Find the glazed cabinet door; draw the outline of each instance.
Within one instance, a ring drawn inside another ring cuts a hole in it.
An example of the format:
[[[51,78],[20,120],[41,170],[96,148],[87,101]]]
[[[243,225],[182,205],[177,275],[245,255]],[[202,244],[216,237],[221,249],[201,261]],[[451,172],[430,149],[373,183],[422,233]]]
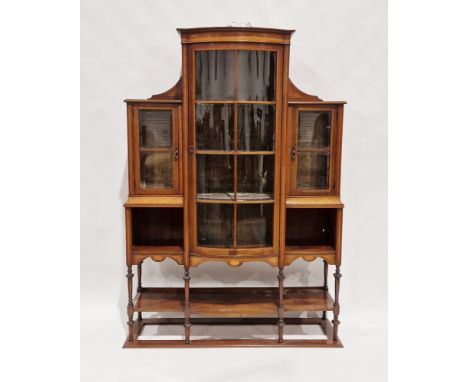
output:
[[[133,114],[133,144],[135,168],[134,185],[136,194],[179,194],[179,169],[180,165],[179,130],[179,110],[177,106],[157,106],[135,107]]]
[[[290,142],[289,148],[290,176],[289,194],[298,196],[305,195],[331,195],[335,193],[336,189],[335,181],[337,158],[335,157],[337,141],[337,112],[336,108],[323,107],[299,106],[289,108]]]
[[[276,102],[280,98],[278,81],[282,51],[276,47],[236,46],[226,49],[217,49],[212,46],[197,46],[191,51],[193,65],[191,115],[191,144],[193,151],[191,162],[192,195],[192,252],[203,255],[272,255],[277,252],[278,211],[276,204],[279,191],[279,177],[280,161],[278,157],[279,113]]]

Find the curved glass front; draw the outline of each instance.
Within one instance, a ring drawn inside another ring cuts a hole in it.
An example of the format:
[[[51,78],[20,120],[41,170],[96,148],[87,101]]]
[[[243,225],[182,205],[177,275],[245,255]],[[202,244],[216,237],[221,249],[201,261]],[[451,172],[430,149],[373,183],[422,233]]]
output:
[[[195,117],[196,205],[197,245],[204,247],[229,248],[273,247],[275,149],[276,111],[276,51],[240,50],[195,50]]]

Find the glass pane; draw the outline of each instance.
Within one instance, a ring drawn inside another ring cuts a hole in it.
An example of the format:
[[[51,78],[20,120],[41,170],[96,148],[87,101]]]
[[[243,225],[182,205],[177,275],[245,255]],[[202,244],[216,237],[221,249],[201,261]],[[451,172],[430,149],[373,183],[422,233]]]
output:
[[[237,205],[237,226],[236,230],[237,234],[237,246],[271,246],[272,242],[273,210],[274,206],[271,202],[267,204],[241,204]]]
[[[234,100],[234,51],[222,51],[212,50],[210,51],[199,51],[195,52],[196,60],[196,100]]]
[[[274,151],[275,129],[275,107],[272,105],[262,105],[245,104],[241,105],[238,105],[238,150],[245,151]]]
[[[232,235],[233,212],[234,206],[231,204],[220,204],[208,203],[204,204],[200,203],[197,206],[197,239],[199,245],[204,246],[227,247],[232,246]]]
[[[274,155],[240,155],[237,157],[238,165],[238,172],[237,199],[243,200],[260,199],[271,199],[273,194],[274,176]]]
[[[298,145],[299,148],[325,148],[330,146],[330,122],[331,120],[329,112],[299,112],[299,122]]]
[[[168,110],[139,110],[139,141],[140,147],[152,148],[159,147],[172,147],[172,112]]]
[[[234,109],[233,105],[223,104],[200,104],[196,106],[196,131],[197,149],[231,151],[233,150],[234,122]]]
[[[238,51],[238,100],[275,101],[275,79],[276,57],[275,52],[263,51]]]
[[[308,152],[299,152],[297,159],[297,183],[296,185],[298,189],[328,189],[328,178],[329,156],[325,154],[320,154]]]
[[[166,151],[162,152],[140,152],[140,187],[143,189],[169,189],[173,187],[172,159],[170,151]]]
[[[207,155],[197,154],[197,198],[202,199],[230,199],[234,189],[233,183],[234,163],[233,155]]]

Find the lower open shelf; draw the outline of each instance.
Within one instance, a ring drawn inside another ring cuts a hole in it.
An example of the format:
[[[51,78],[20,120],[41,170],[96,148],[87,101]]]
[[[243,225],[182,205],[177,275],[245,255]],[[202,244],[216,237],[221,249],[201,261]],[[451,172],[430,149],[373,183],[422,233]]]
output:
[[[185,343],[183,332],[183,318],[144,318],[136,320],[133,329],[134,340],[126,340],[123,346],[125,348],[158,348],[173,347],[195,348],[206,347],[328,347],[335,348],[343,347],[339,339],[333,341],[332,332],[332,325],[328,319],[316,317],[308,318],[289,317],[285,318],[284,335],[284,341],[279,343],[276,332],[277,318],[258,317],[258,318],[191,318],[191,331],[194,337],[189,343]],[[311,335],[312,340],[298,334],[307,332],[301,328],[312,327],[317,327],[320,334]],[[155,327],[150,333],[161,332],[167,335],[157,336],[161,339],[153,339],[144,332],[147,327]],[[254,335],[238,335],[241,327],[253,328]],[[222,335],[228,333],[227,328],[232,329],[235,325],[237,332],[236,338]],[[292,330],[293,326],[300,329]]]
[[[190,315],[196,315],[214,317],[250,317],[274,315],[277,313],[278,297],[279,293],[278,288],[190,288]],[[135,298],[134,306],[136,312],[176,312],[183,313],[184,288],[142,288]],[[333,300],[328,292],[320,287],[290,287],[284,289],[284,308],[285,312],[320,311],[333,311]]]

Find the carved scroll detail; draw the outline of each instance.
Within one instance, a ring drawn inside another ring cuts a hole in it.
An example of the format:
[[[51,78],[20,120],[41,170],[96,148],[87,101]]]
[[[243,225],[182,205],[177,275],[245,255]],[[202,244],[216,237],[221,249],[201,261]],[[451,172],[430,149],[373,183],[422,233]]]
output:
[[[212,261],[223,262],[227,263],[230,267],[238,267],[247,262],[264,262],[274,267],[278,266],[278,257],[270,257],[258,258],[260,257],[252,258],[248,258],[232,259],[217,257],[206,257],[190,256],[190,267],[196,267],[201,264],[207,262]]]
[[[156,262],[161,262],[167,259],[167,258],[171,259],[180,265],[183,265],[183,256],[181,255],[153,255],[143,256],[139,255],[136,262],[136,265],[139,265],[143,263],[143,261],[149,258]]]
[[[336,256],[332,255],[333,256],[327,255],[287,255],[285,257],[285,265],[289,265],[293,263],[296,259],[302,258],[304,261],[311,262],[317,259],[317,258],[321,258],[326,262],[329,264],[334,264],[335,262],[334,260]]]

